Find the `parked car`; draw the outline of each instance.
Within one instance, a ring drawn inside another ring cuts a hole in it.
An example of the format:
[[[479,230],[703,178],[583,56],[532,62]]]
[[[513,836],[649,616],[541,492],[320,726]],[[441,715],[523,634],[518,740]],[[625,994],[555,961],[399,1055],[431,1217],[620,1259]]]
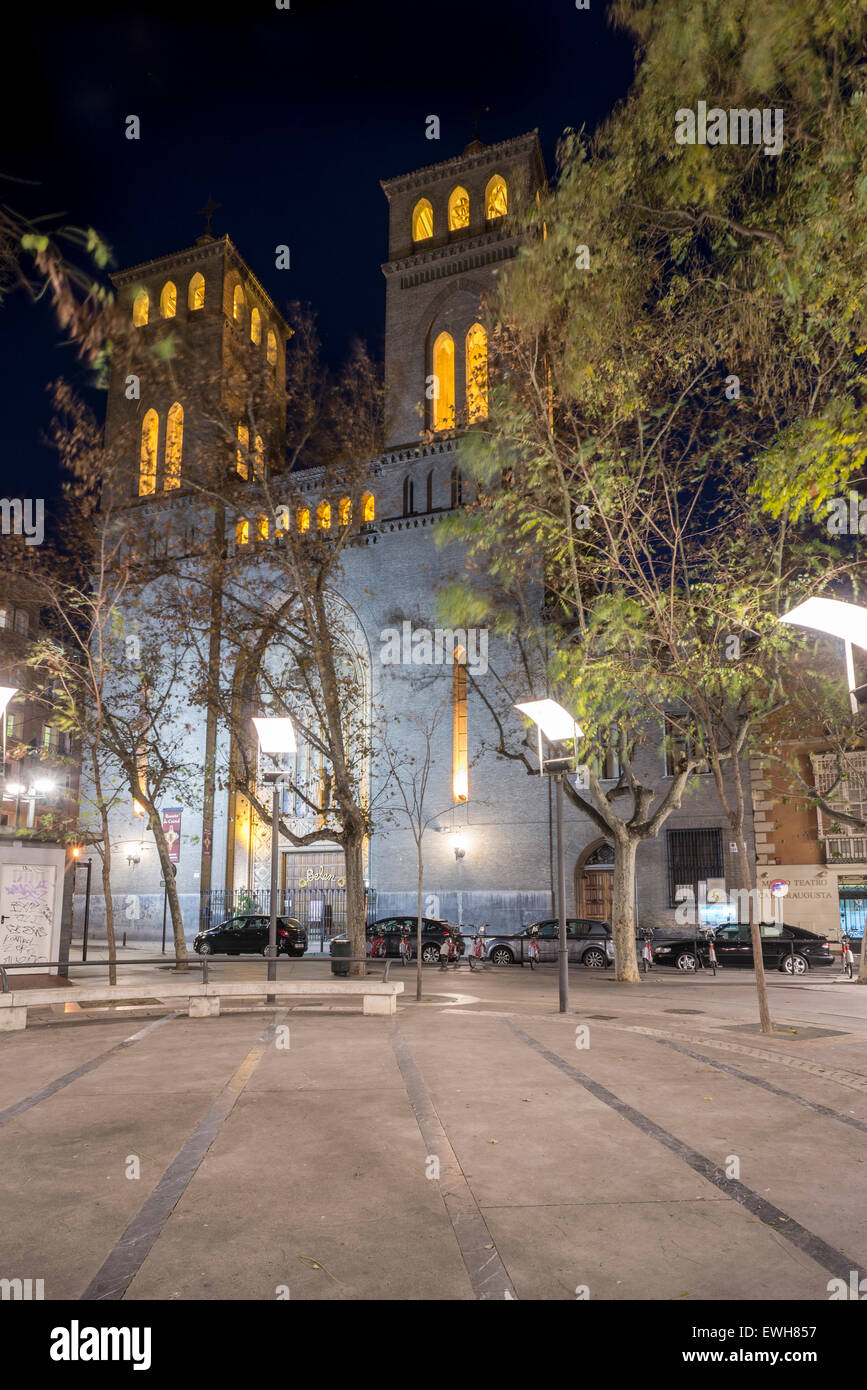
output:
[[[249,954],[268,955],[270,917],[259,914],[246,914],[237,916],[198,933],[193,942],[194,950],[199,954],[206,955],[219,953],[232,955]],[[282,916],[277,918],[277,953],[297,957],[303,956],[307,948],[307,932],[297,919]]]
[[[809,968],[830,965],[834,962],[827,939],[804,929],[777,922],[760,924],[763,962],[766,968],[775,968],[785,973],[803,975]],[[716,930],[713,937],[717,959],[721,967],[744,965],[752,968],[754,961],[750,928],[748,924],[735,923],[722,926]],[[671,965],[683,971],[695,971],[698,967],[697,951],[703,963],[707,965],[707,944],[700,938],[697,949],[694,938],[653,942],[654,961],[660,965]]]
[[[494,965],[505,966],[528,959],[528,937],[534,933],[538,944],[540,962],[557,960],[559,941],[559,923],[555,920],[549,919],[528,925],[515,934],[497,936],[490,940],[485,954]],[[567,949],[569,962],[583,965],[588,968],[604,968],[613,962],[614,951],[610,924],[600,920],[567,918]]]
[[[417,917],[408,915],[382,918],[367,927],[366,934],[368,941],[381,934],[384,940],[386,956],[396,957],[400,956],[400,940],[406,931],[409,935],[412,958],[416,955]],[[465,947],[463,938],[458,927],[442,919],[422,918],[422,945],[421,950],[422,962],[435,963],[439,961],[443,944],[450,935],[455,939],[457,956],[463,955]]]

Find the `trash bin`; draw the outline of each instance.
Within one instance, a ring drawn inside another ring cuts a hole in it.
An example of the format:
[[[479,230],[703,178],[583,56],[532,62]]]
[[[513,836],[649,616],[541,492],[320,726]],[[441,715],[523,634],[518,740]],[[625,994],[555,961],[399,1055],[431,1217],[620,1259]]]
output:
[[[350,968],[349,961],[342,961],[340,957],[351,957],[351,944],[347,935],[332,938],[330,943],[331,965],[331,973],[336,976],[348,976]]]

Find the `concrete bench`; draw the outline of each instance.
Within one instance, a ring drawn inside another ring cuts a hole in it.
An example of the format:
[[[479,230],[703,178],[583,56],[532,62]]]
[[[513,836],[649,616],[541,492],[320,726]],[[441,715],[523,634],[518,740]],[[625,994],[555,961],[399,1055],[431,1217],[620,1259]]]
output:
[[[0,993],[0,1031],[12,1031],[27,1028],[27,1008],[69,1003],[147,1000],[171,1001],[178,998],[188,998],[188,1011],[191,1018],[219,1016],[221,997],[248,998],[272,995],[279,999],[299,997],[362,996],[362,1013],[367,1016],[396,1014],[396,996],[403,991],[403,983],[351,977],[325,980],[228,981],[204,984],[199,981],[155,981],[149,984],[120,983],[114,986],[101,982],[73,986],[23,990]]]

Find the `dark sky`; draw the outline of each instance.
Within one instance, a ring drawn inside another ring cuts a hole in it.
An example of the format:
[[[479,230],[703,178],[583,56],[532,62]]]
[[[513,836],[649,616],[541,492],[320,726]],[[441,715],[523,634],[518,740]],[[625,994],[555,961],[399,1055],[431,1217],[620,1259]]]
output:
[[[595,125],[627,90],[633,70],[629,41],[610,27],[602,0],[579,12],[573,0],[349,0],[291,0],[291,10],[276,10],[273,0],[243,0],[232,5],[113,6],[103,11],[85,3],[61,8],[17,6],[4,21],[4,85],[0,94],[1,174],[37,184],[0,183],[0,201],[29,214],[62,212],[72,224],[95,226],[111,245],[118,268],[183,249],[204,229],[198,210],[210,194],[221,206],[212,223],[216,235],[228,234],[281,308],[295,297],[315,305],[328,357],[337,362],[355,334],[382,352],[387,205],[378,181],[459,154],[472,135],[471,107],[489,106],[479,131],[488,144],[538,127],[551,174],[557,137],[565,126]],[[2,496],[53,496],[58,487],[54,455],[43,439],[48,419],[46,383],[61,373],[85,382],[48,309],[17,294],[0,305],[2,380]],[[292,271],[275,270],[274,247],[290,245]],[[129,113],[141,117],[141,141],[124,138]],[[425,139],[425,116],[440,116],[441,140]],[[88,397],[101,415],[101,397]]]

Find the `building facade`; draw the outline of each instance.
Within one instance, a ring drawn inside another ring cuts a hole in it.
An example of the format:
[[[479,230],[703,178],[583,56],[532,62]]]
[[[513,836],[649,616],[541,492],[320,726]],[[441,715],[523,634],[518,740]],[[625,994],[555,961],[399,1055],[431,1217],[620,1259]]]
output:
[[[436,544],[442,519],[467,501],[461,467],[461,436],[487,413],[487,298],[497,272],[520,247],[515,214],[544,187],[546,176],[537,134],[533,132],[489,147],[475,140],[457,157],[382,183],[390,214],[385,317],[386,436],[384,453],[371,461],[359,526],[343,557],[338,599],[373,730],[364,779],[375,825],[365,860],[372,909],[379,915],[415,911],[417,866],[414,840],[389,777],[381,739],[389,737],[406,763],[422,754],[422,725],[430,730],[434,757],[425,805],[424,911],[468,928],[481,922],[505,932],[553,913],[553,832],[550,784],[492,751],[494,728],[466,670],[480,683],[506,654],[471,633],[456,661],[438,638],[437,593],[465,572],[461,546]],[[268,526],[244,509],[242,483],[267,473],[278,492],[285,418],[281,385],[292,331],[228,238],[204,237],[193,247],[120,273],[115,280],[140,335],[142,360],[115,364],[106,423],[107,444],[129,460],[115,505],[138,509],[151,544],[159,547],[161,531],[210,537],[209,552],[235,564],[259,557],[263,594],[273,599],[281,581],[267,566]],[[200,787],[164,798],[177,848],[177,881],[189,937],[200,924],[203,901],[216,917],[260,898],[269,883],[270,826],[258,816],[237,771],[246,735],[214,706],[195,721],[188,738],[188,763],[201,769]],[[709,880],[737,883],[735,852],[710,777],[698,776],[661,835],[638,849],[638,918],[652,924],[674,923],[677,902]],[[114,816],[118,924],[130,940],[153,941],[160,934],[165,901],[152,838],[130,808]],[[281,844],[282,907],[327,933],[341,925],[342,855],[328,840],[300,849]],[[613,855],[589,819],[567,805],[568,913],[604,917],[610,912]],[[344,502],[324,494],[324,474],[312,467],[293,477],[293,525],[326,529],[338,522]],[[236,685],[219,581],[212,584],[209,672],[215,687]],[[196,484],[197,469],[218,455],[239,475],[236,506],[211,507]],[[170,332],[175,343],[170,380],[149,391],[145,348],[154,352]],[[316,814],[284,793],[283,815],[297,835],[317,827]],[[292,768],[297,783],[311,786],[327,772],[302,745]],[[252,362],[261,388],[251,402],[238,385]],[[655,779],[664,787],[667,771],[661,731]],[[420,656],[420,631],[431,633],[433,657]]]

